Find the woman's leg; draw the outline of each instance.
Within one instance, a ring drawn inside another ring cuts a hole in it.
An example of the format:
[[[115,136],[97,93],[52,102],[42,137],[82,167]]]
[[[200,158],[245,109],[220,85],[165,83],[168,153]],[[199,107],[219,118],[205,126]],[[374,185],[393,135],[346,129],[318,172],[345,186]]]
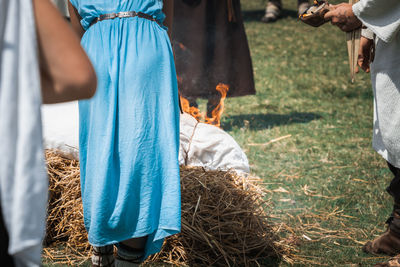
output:
[[[144,255],[144,251],[147,239],[147,237],[140,237],[142,238],[137,238],[126,240],[121,242],[117,245],[118,249],[115,264],[116,267],[129,267],[138,266],[145,260]]]

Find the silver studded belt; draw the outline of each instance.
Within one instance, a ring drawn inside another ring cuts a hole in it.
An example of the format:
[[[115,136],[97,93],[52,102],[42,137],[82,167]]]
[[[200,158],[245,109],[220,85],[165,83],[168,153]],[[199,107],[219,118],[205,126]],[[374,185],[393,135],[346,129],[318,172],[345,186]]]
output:
[[[126,11],[124,12],[113,13],[105,14],[101,15],[93,20],[90,25],[91,26],[100,21],[113,19],[118,18],[124,18],[137,17],[142,18],[155,22],[162,27],[163,27],[162,23],[161,23],[152,16],[145,13],[133,11]]]

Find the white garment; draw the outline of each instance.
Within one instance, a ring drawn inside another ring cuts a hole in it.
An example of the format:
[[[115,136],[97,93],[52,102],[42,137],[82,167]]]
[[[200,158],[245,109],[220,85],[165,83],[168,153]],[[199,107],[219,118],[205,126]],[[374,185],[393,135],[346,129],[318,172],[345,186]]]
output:
[[[375,57],[374,61],[371,65],[371,77],[374,93],[374,118],[373,145],[374,149],[386,159],[390,163],[396,167],[400,168],[400,0],[362,0],[353,5],[353,13],[376,35],[375,42]]]
[[[0,0],[0,34],[4,31],[4,36],[0,36],[0,153],[2,157],[0,161],[0,195],[3,215],[9,236],[9,253],[13,256],[17,266],[40,266],[41,260],[41,245],[45,227],[45,220],[48,189],[48,182],[44,165],[44,156],[42,144],[41,119],[40,111],[41,99],[40,82],[38,68],[35,25],[31,0]]]
[[[71,17],[69,16],[68,5],[68,0],[51,0],[56,7],[57,7],[61,14],[65,17]]]

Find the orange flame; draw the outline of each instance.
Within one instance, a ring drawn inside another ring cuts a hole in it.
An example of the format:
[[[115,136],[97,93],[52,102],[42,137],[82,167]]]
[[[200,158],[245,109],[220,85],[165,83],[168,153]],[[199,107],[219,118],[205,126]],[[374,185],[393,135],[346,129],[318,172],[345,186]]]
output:
[[[200,121],[202,117],[202,115],[197,107],[191,106],[188,100],[182,96],[180,96],[180,99],[183,112],[187,113],[191,115],[198,121]]]
[[[225,84],[221,83],[217,85],[216,90],[219,92],[221,96],[220,101],[216,107],[211,111],[211,117],[205,116],[204,122],[215,126],[220,127],[220,123],[221,115],[223,114],[224,110],[224,102],[226,98],[227,94],[229,90],[229,86]],[[190,102],[185,98],[181,96],[180,95],[180,99],[182,107],[183,112],[187,113],[191,115],[199,121],[201,121],[204,116],[197,107],[190,106]]]
[[[229,90],[229,86],[225,84],[221,83],[217,85],[216,90],[221,94],[221,98],[219,104],[212,110],[211,115],[212,116],[211,118],[207,116],[205,119],[205,123],[206,123],[220,127],[220,122],[221,116],[224,110],[224,102],[226,98],[228,90]]]

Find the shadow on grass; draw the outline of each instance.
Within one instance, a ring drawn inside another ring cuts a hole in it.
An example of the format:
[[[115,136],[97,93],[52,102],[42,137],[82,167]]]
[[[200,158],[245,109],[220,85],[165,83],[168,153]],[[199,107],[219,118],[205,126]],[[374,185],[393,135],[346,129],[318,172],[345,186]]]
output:
[[[249,114],[235,115],[227,117],[222,121],[221,125],[224,130],[229,131],[235,128],[240,128],[244,127],[253,130],[259,130],[264,129],[271,128],[276,126],[285,125],[296,123],[307,123],[313,120],[319,119],[323,116],[315,113],[303,113],[295,112],[288,114]]]
[[[261,10],[246,10],[242,11],[243,19],[245,22],[256,21],[260,21],[263,16],[264,16],[265,12],[265,10],[263,9]],[[293,10],[283,9],[281,15],[279,19],[290,17],[293,18],[298,18],[298,16],[297,11]]]

